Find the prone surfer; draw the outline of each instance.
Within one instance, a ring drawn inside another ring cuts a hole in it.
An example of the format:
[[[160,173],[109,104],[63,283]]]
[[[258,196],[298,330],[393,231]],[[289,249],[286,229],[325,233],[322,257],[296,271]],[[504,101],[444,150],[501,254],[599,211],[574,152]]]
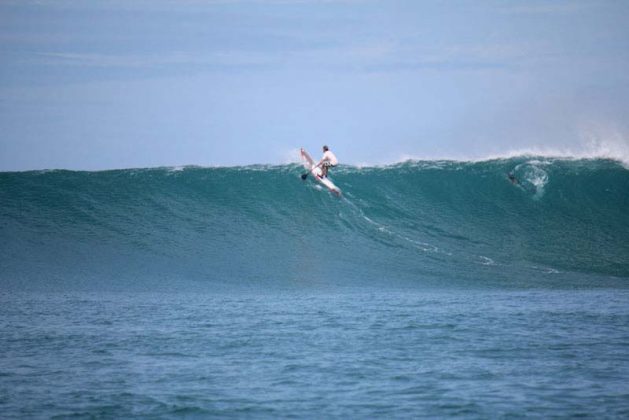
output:
[[[330,151],[327,145],[323,145],[323,151],[324,153],[322,158],[316,166],[321,166],[322,172],[319,178],[326,178],[330,167],[334,167],[338,165],[338,160],[334,154]]]

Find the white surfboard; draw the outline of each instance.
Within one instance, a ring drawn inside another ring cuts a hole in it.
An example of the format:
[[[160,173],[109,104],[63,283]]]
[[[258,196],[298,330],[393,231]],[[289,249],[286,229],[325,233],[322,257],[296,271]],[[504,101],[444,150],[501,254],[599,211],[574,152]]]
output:
[[[321,168],[316,166],[316,164],[309,154],[302,148],[301,151],[301,157],[304,168],[308,170],[317,181],[329,189],[329,191],[339,196],[341,195],[341,191],[328,177],[322,178],[321,176],[322,172]]]

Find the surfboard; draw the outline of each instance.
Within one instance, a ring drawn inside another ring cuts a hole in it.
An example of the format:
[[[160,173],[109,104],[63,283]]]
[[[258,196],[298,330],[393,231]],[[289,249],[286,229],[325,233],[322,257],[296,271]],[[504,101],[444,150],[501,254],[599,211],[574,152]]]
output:
[[[309,154],[302,148],[301,151],[301,157],[304,168],[308,170],[313,176],[313,178],[326,187],[331,192],[339,196],[341,195],[341,190],[327,177],[321,179],[322,169],[316,166],[316,164]]]

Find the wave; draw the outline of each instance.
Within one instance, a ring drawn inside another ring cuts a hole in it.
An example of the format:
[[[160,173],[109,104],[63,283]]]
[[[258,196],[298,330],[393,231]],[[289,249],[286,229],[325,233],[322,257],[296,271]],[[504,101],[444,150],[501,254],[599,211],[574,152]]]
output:
[[[344,193],[341,200],[326,192],[310,179],[302,183],[300,165],[260,165],[224,168],[185,167],[117,170],[87,172],[62,170],[0,173],[0,285],[10,289],[185,288],[265,287],[270,286],[311,287],[351,286],[528,287],[555,285],[561,287],[625,285],[629,271],[629,171],[618,161],[602,159],[563,159],[521,156],[477,162],[440,160],[410,161],[379,167],[339,166],[331,176]]]

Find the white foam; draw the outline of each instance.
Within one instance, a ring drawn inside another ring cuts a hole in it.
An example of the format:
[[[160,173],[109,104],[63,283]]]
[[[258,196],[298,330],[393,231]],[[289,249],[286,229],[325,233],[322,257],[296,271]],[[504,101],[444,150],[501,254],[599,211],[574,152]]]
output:
[[[629,146],[592,141],[588,146],[581,149],[534,147],[507,150],[503,152],[486,154],[481,156],[453,156],[449,157],[443,156],[437,156],[431,157],[412,155],[404,155],[398,160],[386,164],[372,165],[375,166],[389,166],[410,161],[427,162],[437,162],[441,161],[460,162],[484,162],[494,160],[521,158],[539,158],[572,160],[589,159],[608,159],[617,161],[622,163],[625,167],[629,168]]]
[[[372,165],[361,162],[360,167],[370,166],[374,167],[389,166],[410,161],[427,162],[451,161],[460,162],[482,162],[494,160],[518,158],[522,157],[575,160],[586,159],[610,159],[620,162],[629,169],[629,136],[623,134],[622,130],[610,124],[594,123],[590,122],[580,127],[574,144],[560,147],[556,146],[534,145],[498,150],[487,153],[482,152],[469,154],[458,153],[446,154],[404,154],[389,162],[378,162]]]
[[[488,257],[483,256],[479,256],[480,262],[480,264],[485,265],[496,265],[495,261],[492,259]]]

